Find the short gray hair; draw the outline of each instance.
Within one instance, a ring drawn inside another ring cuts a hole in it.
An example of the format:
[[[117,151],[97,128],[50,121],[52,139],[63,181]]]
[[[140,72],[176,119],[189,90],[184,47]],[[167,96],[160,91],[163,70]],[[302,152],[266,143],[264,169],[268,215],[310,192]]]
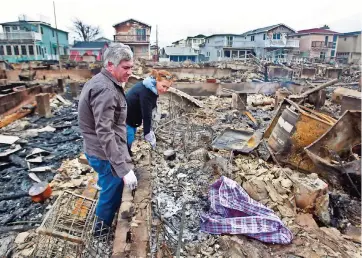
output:
[[[120,43],[111,43],[104,53],[104,59],[103,66],[106,68],[109,62],[113,63],[113,65],[118,66],[121,61],[129,61],[133,59],[133,53],[130,47],[127,45]]]

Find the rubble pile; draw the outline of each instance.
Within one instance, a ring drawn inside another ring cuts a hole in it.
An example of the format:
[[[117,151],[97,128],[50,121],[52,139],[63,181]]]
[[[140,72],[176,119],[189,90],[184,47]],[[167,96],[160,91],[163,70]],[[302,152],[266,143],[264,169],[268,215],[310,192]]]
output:
[[[341,78],[340,78],[343,83],[350,83],[359,82],[361,79],[361,71],[359,66],[351,66],[343,69],[341,76]]]
[[[14,238],[14,233],[9,233],[13,228],[19,227],[18,231],[29,229],[40,225],[46,210],[50,208],[55,199],[59,187],[54,184],[54,190],[53,196],[42,203],[34,203],[27,192],[37,180],[44,182],[51,182],[53,178],[60,180],[60,186],[64,181],[66,176],[72,179],[72,184],[76,187],[82,186],[78,176],[63,168],[59,171],[56,170],[61,166],[63,160],[76,157],[81,152],[82,146],[81,136],[78,130],[77,123],[77,109],[76,105],[72,104],[68,106],[56,99],[51,102],[53,116],[47,119],[34,115],[16,121],[0,130],[1,135],[14,137],[17,140],[12,144],[6,144],[2,143],[0,146],[0,157],[1,155],[0,168],[0,228],[5,230],[0,232],[0,237],[1,241],[9,241]],[[88,170],[81,168],[82,173],[86,173]],[[61,190],[68,186],[61,185]],[[60,175],[56,173],[63,171]],[[0,257],[6,254],[1,253]]]
[[[354,232],[360,232],[360,201],[339,190],[335,190],[316,174],[306,174],[290,168],[284,168],[261,159],[262,154],[266,152],[264,144],[260,143],[259,148],[248,155],[238,155],[232,152],[213,148],[213,140],[227,128],[245,129],[264,132],[275,112],[273,104],[259,107],[252,104],[262,100],[266,102],[269,97],[260,94],[248,95],[248,110],[257,120],[256,124],[241,112],[231,109],[231,98],[220,98],[213,96],[203,100],[204,109],[178,110],[177,103],[161,97],[162,117],[156,128],[158,143],[156,150],[152,151],[145,143],[137,141],[133,149],[134,153],[141,153],[134,160],[138,162],[141,156],[147,156],[147,152],[151,151],[151,157],[153,195],[152,200],[153,216],[159,226],[162,223],[164,230],[153,230],[152,252],[168,254],[180,251],[181,257],[271,257],[270,251],[276,256],[294,255],[304,257],[343,256],[358,257],[360,239]],[[275,213],[293,233],[295,240],[288,246],[268,245],[244,236],[225,236],[209,235],[200,231],[200,214],[209,209],[208,192],[209,185],[216,181],[221,176],[226,176],[237,182],[255,200],[272,209]],[[183,245],[179,250],[179,234],[182,228]]]

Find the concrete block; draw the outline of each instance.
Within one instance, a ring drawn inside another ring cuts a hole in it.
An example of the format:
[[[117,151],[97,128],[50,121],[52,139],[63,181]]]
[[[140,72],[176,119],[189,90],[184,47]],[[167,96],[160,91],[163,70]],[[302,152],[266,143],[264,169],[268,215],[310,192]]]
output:
[[[71,94],[73,98],[73,99],[77,99],[79,96],[79,83],[77,82],[71,82],[70,84],[70,88]]]
[[[328,68],[326,71],[326,77],[330,79],[334,79],[339,78],[342,73],[342,68]]]
[[[268,69],[268,77],[269,79],[280,78],[291,78],[293,73],[293,70],[291,69],[289,70],[283,67],[277,66],[269,66]]]
[[[287,97],[292,94],[290,93],[292,92],[283,89],[283,88],[276,90],[275,99],[275,107],[277,107],[281,101],[282,101]]]
[[[308,180],[299,180],[294,184],[295,188],[295,198],[296,204],[298,208],[303,209],[307,211],[314,211],[317,198],[323,195],[328,194],[328,186],[325,182],[318,178],[314,179],[312,178],[308,178]]]
[[[37,109],[39,115],[44,117],[49,118],[51,115],[50,99],[50,95],[46,93],[43,93],[36,95]]]
[[[231,107],[232,109],[236,109],[240,111],[244,111],[246,110],[247,102],[247,94],[245,93],[232,93],[232,102]]]
[[[301,72],[301,78],[312,79],[314,79],[316,74],[316,68],[303,68]]]
[[[332,95],[332,102],[339,104],[341,104],[344,96],[348,96],[361,99],[361,92],[342,87],[339,87],[335,89]]]
[[[58,78],[58,87],[59,93],[63,93],[65,92],[65,88],[64,79],[60,78],[59,80]]]

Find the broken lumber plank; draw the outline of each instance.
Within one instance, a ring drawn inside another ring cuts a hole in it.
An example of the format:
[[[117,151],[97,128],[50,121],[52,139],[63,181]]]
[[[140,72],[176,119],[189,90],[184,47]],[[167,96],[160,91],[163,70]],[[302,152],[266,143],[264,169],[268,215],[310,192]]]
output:
[[[311,94],[318,91],[323,89],[329,86],[336,84],[338,81],[338,79],[334,79],[330,81],[322,84],[299,95],[291,95],[287,98],[292,99],[303,99],[307,97]]]
[[[203,103],[200,101],[196,99],[190,95],[182,91],[172,87],[170,87],[168,91],[169,92],[177,95],[188,100],[196,106],[200,108],[204,107],[203,106]]]
[[[124,187],[123,191],[122,202],[117,219],[117,223],[113,248],[112,257],[147,257],[149,240],[149,227],[151,218],[149,214],[151,194],[150,177],[149,169],[138,167],[136,174],[138,178],[138,186],[133,199],[131,191],[128,187]],[[131,207],[135,207],[136,215],[131,217],[128,216],[124,217],[124,211],[128,211],[130,216],[134,212],[128,209]],[[128,231],[132,232],[131,242],[127,242],[126,236]],[[144,158],[149,160],[149,157]]]
[[[13,114],[6,116],[2,119],[0,119],[0,129],[12,123],[13,122],[26,116],[32,112],[32,110],[21,110]]]
[[[247,116],[255,125],[258,125],[258,123],[256,119],[255,119],[249,111],[244,111],[243,114]]]

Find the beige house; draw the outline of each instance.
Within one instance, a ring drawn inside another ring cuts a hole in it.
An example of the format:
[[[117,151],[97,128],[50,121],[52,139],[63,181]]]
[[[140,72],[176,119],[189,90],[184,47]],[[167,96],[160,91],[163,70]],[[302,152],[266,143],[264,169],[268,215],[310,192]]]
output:
[[[302,30],[295,34],[290,35],[289,38],[294,39],[299,39],[299,43],[300,57],[316,61],[327,62],[335,59],[336,55],[337,44],[338,34],[340,33],[322,28],[314,28],[312,29]]]
[[[129,19],[113,25],[115,29],[114,41],[122,43],[129,45],[133,52],[135,58],[140,58],[149,59],[151,58],[150,49],[150,40],[151,26],[142,22],[138,21],[134,19]]]
[[[361,62],[361,31],[355,31],[357,32],[342,33],[338,35],[337,57],[337,60],[342,63],[355,64],[360,64]]]

